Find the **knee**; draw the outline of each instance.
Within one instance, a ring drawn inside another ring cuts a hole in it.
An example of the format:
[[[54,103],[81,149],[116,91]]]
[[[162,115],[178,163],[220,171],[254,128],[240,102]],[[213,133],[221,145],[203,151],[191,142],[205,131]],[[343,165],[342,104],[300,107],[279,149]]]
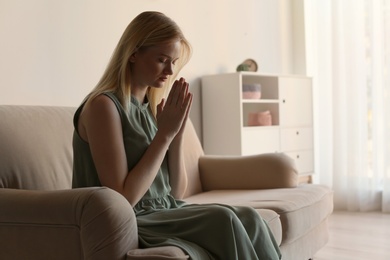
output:
[[[227,222],[225,221],[231,222],[234,218],[238,218],[237,217],[233,210],[228,207],[218,205],[214,205],[209,208],[208,213],[210,217],[210,219],[214,219],[218,222]]]
[[[206,214],[208,215],[207,219],[214,225],[225,225],[229,223],[236,222],[236,223],[241,222],[245,226],[249,226],[256,227],[254,226],[265,225],[263,220],[256,210],[251,207],[242,206],[236,207],[227,206],[223,205],[217,205],[213,205],[209,207]]]
[[[237,209],[236,213],[238,217],[244,224],[247,223],[251,223],[255,222],[257,225],[263,223],[263,219],[262,218],[257,211],[253,208],[252,207],[240,206],[241,207],[237,207]]]
[[[240,206],[236,207],[237,216],[241,216],[251,218],[258,218],[261,216],[258,213],[254,208],[245,206]]]

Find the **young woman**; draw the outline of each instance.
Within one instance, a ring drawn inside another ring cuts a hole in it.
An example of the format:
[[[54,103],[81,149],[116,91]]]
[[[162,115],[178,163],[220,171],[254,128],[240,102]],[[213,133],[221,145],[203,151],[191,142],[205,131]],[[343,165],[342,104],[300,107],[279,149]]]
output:
[[[160,12],[145,12],[138,15],[129,25],[123,34],[101,79],[76,112],[74,119],[75,130],[73,142],[74,160],[73,187],[106,186],[121,193],[133,207],[137,218],[140,246],[149,247],[173,245],[180,247],[193,259],[263,259],[280,259],[279,249],[267,225],[255,211],[248,207],[234,207],[216,204],[202,205],[190,205],[182,201],[187,185],[187,181],[182,152],[183,133],[191,106],[192,95],[189,91],[187,82],[182,78],[174,81],[182,67],[188,62],[191,54],[191,48],[177,24]]]

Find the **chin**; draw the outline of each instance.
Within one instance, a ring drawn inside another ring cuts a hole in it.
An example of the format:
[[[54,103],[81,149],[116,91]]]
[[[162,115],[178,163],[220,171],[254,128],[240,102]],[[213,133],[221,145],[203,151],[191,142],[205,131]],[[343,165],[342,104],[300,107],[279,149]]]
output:
[[[156,88],[160,88],[165,87],[163,86],[167,83],[164,81],[160,81],[156,82],[151,86]]]

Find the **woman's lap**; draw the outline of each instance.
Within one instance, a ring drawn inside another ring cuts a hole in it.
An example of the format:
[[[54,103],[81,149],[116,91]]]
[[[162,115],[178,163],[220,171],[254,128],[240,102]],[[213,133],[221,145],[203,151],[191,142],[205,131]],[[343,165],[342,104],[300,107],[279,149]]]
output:
[[[256,238],[250,236],[266,233],[266,239],[269,231],[267,226],[255,210],[249,207],[236,207],[219,204],[189,204],[179,208],[159,211],[137,217],[141,244],[146,247],[172,244],[180,247],[192,255],[200,256],[207,260],[206,255],[210,259],[257,259],[255,250],[252,244]]]

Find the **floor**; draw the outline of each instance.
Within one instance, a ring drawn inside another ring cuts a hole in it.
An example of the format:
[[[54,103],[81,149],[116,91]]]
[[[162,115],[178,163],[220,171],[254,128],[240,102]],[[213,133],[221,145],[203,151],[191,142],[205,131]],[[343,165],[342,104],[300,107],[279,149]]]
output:
[[[330,218],[329,224],[330,236],[328,244],[315,255],[314,260],[390,260],[390,214],[388,214],[377,212],[363,213],[345,212],[334,212]]]

